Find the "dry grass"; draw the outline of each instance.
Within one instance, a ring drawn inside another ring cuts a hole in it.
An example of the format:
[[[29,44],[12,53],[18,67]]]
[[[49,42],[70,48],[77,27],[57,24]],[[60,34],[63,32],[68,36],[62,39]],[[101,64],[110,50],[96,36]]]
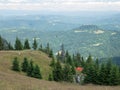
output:
[[[34,59],[32,60],[41,66],[42,74],[45,75],[44,78],[45,79],[47,78],[48,74],[50,71],[50,67],[48,66],[50,62],[50,60],[45,54],[38,51],[6,51],[0,51],[0,90],[120,90],[120,86],[114,86],[116,87],[112,86],[111,87],[109,86],[102,86],[88,85],[82,86],[75,84],[66,83],[62,82],[63,83],[52,82],[54,81],[50,82],[45,80],[40,80],[33,78],[28,77],[26,76],[22,73],[18,73],[11,70],[10,71],[11,65],[11,63],[13,59],[15,56],[19,57],[19,60],[21,60],[25,57],[29,57],[29,59]],[[19,52],[20,52],[20,56],[19,53]]]

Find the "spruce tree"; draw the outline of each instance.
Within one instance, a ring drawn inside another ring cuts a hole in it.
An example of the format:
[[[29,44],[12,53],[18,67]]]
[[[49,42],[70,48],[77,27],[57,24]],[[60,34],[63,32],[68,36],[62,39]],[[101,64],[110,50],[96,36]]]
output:
[[[4,49],[4,45],[2,37],[0,35],[0,50],[3,50]]]
[[[58,63],[56,63],[54,68],[53,71],[53,79],[56,81],[62,81],[63,79],[62,67],[59,61],[56,62]]]
[[[33,61],[31,59],[27,72],[27,76],[34,77],[34,68]]]
[[[109,77],[110,75],[109,81],[110,79],[109,85],[119,85],[120,79],[120,75],[118,66],[114,65],[113,64],[111,71],[110,70],[110,74]]]
[[[53,56],[51,63],[50,64],[50,65],[53,69],[55,66],[55,60]]]
[[[23,72],[27,72],[29,65],[28,59],[25,57],[23,62],[22,65],[22,70]]]
[[[49,52],[49,57],[53,58],[51,57],[53,57],[53,53],[52,48]]]
[[[72,82],[73,80],[73,79],[72,76],[73,78],[71,68],[69,64],[66,64],[63,69],[63,80],[68,82]]]
[[[49,74],[48,80],[51,81],[53,81],[53,78],[52,74]]]
[[[18,61],[17,57],[15,57],[12,64],[12,70],[16,71],[20,71],[19,61]]]
[[[24,49],[30,49],[30,47],[28,39],[26,39],[24,43]]]
[[[13,50],[14,49],[10,42],[9,41],[8,46],[9,50]]]
[[[33,47],[34,50],[36,50],[38,45],[37,42],[36,38],[34,38]]]
[[[107,72],[106,67],[106,66],[103,62],[100,69],[99,78],[99,84],[102,85],[107,85],[106,80],[108,76],[106,73]]]
[[[75,67],[76,66],[72,65],[71,70],[72,75],[75,75],[76,73]]]
[[[49,54],[50,50],[50,46],[48,42],[46,48],[46,53]]]
[[[69,54],[66,58],[66,63],[72,65],[73,63],[73,62],[70,55]]]
[[[39,79],[43,79],[42,78],[39,66],[37,64],[34,69],[34,74],[33,72],[34,76],[32,76]]]
[[[22,50],[23,48],[23,46],[19,38],[16,38],[15,45],[15,50]]]

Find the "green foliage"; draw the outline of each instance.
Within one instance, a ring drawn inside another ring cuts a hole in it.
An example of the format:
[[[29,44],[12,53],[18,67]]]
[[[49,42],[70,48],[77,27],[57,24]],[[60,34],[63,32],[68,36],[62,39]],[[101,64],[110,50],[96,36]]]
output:
[[[21,67],[22,67],[22,71],[25,72],[27,72],[29,65],[28,59],[25,57]]]
[[[35,78],[42,79],[42,78],[39,66],[37,64],[34,69],[34,73],[33,71],[34,76],[33,77]]]
[[[51,81],[53,81],[53,78],[52,74],[49,74],[48,80]]]
[[[73,76],[70,65],[68,64],[66,64],[63,69],[63,80],[68,82],[72,82],[73,80]]]
[[[50,65],[53,69],[55,66],[55,60],[53,56],[51,63],[50,64]]]
[[[9,41],[8,46],[9,50],[13,50],[14,49],[10,42]]]
[[[26,39],[24,43],[24,49],[30,49],[30,47],[28,39]]]
[[[59,61],[57,61],[54,68],[53,69],[53,79],[56,81],[62,81],[63,80],[63,76],[62,67]]]
[[[0,37],[0,50],[3,50],[4,46],[3,41],[1,35]]]
[[[17,58],[18,57],[15,57],[12,64],[12,70],[17,71],[19,72],[20,70],[19,62]]]
[[[36,50],[38,45],[36,38],[34,38],[33,47],[34,50]]]
[[[85,78],[84,83],[90,83],[104,85],[119,85],[120,83],[120,74],[119,67],[113,64],[112,64],[111,60],[108,60],[107,63],[102,63],[101,66],[99,64],[97,59],[94,63],[90,57],[89,58],[87,62],[86,60],[86,66],[87,66],[85,70],[86,77]]]
[[[23,50],[23,46],[19,38],[17,36],[15,43],[15,50]]]
[[[33,61],[31,60],[29,65],[28,68],[27,72],[27,76],[34,77],[34,68]]]
[[[49,52],[49,57],[51,57],[52,59],[53,55],[53,51],[51,49]]]

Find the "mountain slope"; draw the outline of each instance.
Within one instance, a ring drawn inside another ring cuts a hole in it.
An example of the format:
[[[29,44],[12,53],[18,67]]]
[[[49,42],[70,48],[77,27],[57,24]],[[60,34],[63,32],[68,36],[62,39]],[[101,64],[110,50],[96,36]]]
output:
[[[33,60],[34,63],[39,65],[41,70],[42,75],[43,73],[43,78],[46,79],[47,79],[50,72],[50,66],[49,68],[50,60],[52,60],[48,57],[47,56],[47,55],[39,51],[25,50],[23,51],[0,51],[0,71],[5,72],[12,73],[11,70],[12,62],[15,57],[18,57],[18,59],[21,63],[23,61],[24,57],[26,57],[30,60]]]
[[[82,86],[74,84],[67,83],[63,82],[62,83],[54,82],[55,81],[49,82],[50,81],[36,79],[34,78],[28,77],[21,72],[19,73],[11,70],[11,65],[13,64],[11,64],[14,57],[18,57],[18,58],[20,61],[21,62],[25,56],[26,57],[30,60],[31,58],[34,62],[35,63],[39,64],[41,69],[42,74],[44,77],[44,79],[46,79],[47,78],[50,71],[49,62],[50,64],[51,59],[45,54],[39,51],[25,50],[23,51],[0,51],[0,90],[97,90],[95,89],[100,90],[119,90],[120,86],[113,87],[107,86],[102,86],[88,85]]]

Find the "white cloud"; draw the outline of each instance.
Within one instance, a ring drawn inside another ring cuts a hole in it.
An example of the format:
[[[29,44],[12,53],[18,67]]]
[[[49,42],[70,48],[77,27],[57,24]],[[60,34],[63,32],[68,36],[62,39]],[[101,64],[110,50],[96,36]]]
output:
[[[42,1],[38,3],[34,3],[36,2],[32,3],[28,2],[28,0],[7,0],[11,3],[0,3],[0,9],[5,9],[20,10],[48,10],[59,11],[57,10],[62,11],[73,11],[88,10],[114,10],[119,11],[120,9],[120,1],[118,2],[79,2],[82,0],[78,1],[80,0],[60,0],[62,1],[54,0],[53,1],[51,0],[52,1],[49,0],[49,2],[43,1],[42,3]]]

